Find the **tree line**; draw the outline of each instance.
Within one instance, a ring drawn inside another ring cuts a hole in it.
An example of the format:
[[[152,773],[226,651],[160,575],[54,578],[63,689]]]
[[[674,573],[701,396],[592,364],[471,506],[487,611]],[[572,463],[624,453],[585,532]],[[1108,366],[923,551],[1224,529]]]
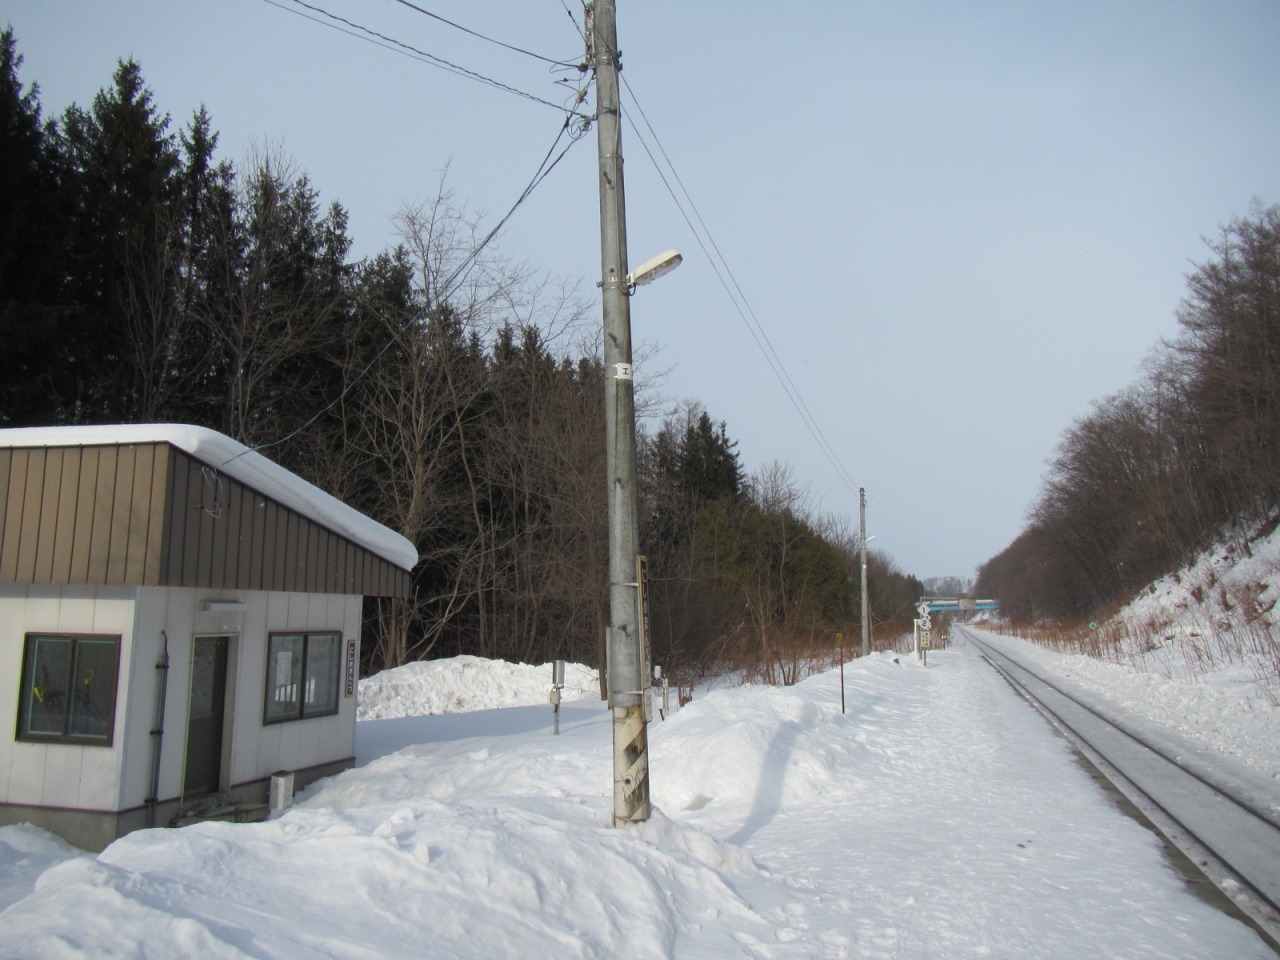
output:
[[[978,590],[998,596],[1005,611],[1016,619],[1070,619],[1090,616],[1128,598],[1152,580],[1173,570],[1231,528],[1253,535],[1270,532],[1280,520],[1280,252],[1280,207],[1255,203],[1249,215],[1232,219],[1209,244],[1211,256],[1189,274],[1185,296],[1177,313],[1178,333],[1152,350],[1136,383],[1098,403],[1063,434],[1026,528],[1011,545],[980,568]]]
[[[608,617],[603,387],[598,331],[577,288],[489,252],[474,258],[481,226],[453,203],[442,178],[434,199],[400,211],[396,245],[355,261],[342,205],[322,205],[317,187],[278,150],[260,149],[239,165],[217,157],[217,135],[203,107],[177,131],[156,105],[136,62],[124,60],[91,104],[45,119],[35,85],[23,88],[15,36],[7,29],[0,40],[0,426],[180,421],[214,428],[250,446],[410,539],[419,550],[412,597],[367,603],[363,669],[367,672],[429,657],[466,653],[530,662],[560,657],[601,665]],[[649,417],[640,432],[643,545],[649,560],[654,657],[688,673],[729,662],[778,682],[796,678],[799,663],[859,622],[855,534],[809,507],[799,482],[780,464],[746,477],[724,423],[689,401]],[[908,620],[921,584],[873,553],[871,579],[876,621]]]

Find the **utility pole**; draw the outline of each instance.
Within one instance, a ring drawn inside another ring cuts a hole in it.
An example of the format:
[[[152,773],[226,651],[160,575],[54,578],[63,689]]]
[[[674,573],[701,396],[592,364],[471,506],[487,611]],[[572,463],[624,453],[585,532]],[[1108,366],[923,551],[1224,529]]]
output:
[[[644,821],[650,817],[646,723],[643,704],[643,668],[640,645],[637,569],[638,543],[638,510],[633,372],[629,306],[628,274],[618,80],[619,65],[614,0],[597,0],[586,7],[588,56],[596,77],[601,236],[609,543],[608,691],[612,718],[614,795],[613,824],[619,826]]]
[[[870,617],[868,603],[868,581],[865,488],[859,488],[860,508],[861,585],[861,625],[862,657],[870,656]]]

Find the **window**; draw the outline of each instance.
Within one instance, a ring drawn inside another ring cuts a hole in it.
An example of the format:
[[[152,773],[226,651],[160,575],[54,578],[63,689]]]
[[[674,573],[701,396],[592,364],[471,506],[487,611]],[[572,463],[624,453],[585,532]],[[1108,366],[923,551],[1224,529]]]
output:
[[[84,636],[27,634],[25,647],[19,711],[18,740],[110,746],[112,742],[120,636]]]
[[[267,687],[264,722],[273,723],[338,713],[338,700],[340,672],[340,633],[285,634],[269,635],[268,646]]]

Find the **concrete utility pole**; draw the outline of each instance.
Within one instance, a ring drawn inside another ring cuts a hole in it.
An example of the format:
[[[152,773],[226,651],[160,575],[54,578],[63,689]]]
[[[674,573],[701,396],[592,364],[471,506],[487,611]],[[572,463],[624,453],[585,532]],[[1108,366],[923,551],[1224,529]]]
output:
[[[865,488],[859,488],[860,508],[861,585],[861,625],[862,657],[870,656],[870,617],[868,603],[868,569],[867,562],[866,509]]]
[[[596,77],[602,268],[609,543],[609,572],[608,683],[613,732],[614,826],[646,821],[650,816],[646,725],[643,704],[644,669],[640,647],[637,570],[638,542],[638,512],[633,374],[629,306],[628,274],[618,80],[619,68],[614,0],[597,0],[587,7],[588,56]]]

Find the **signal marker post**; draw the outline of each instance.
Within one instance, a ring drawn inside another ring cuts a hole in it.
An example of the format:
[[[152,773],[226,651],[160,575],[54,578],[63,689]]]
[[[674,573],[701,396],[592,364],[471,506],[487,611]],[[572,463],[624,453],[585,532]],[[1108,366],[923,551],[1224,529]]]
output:
[[[565,660],[554,660],[553,665],[553,681],[550,696],[550,701],[553,711],[553,734],[559,735],[560,717],[561,692],[565,682]]]
[[[845,714],[845,689],[843,669],[844,660],[843,641],[843,632],[836,632],[836,644],[839,657],[840,671],[841,701],[841,713]]]

